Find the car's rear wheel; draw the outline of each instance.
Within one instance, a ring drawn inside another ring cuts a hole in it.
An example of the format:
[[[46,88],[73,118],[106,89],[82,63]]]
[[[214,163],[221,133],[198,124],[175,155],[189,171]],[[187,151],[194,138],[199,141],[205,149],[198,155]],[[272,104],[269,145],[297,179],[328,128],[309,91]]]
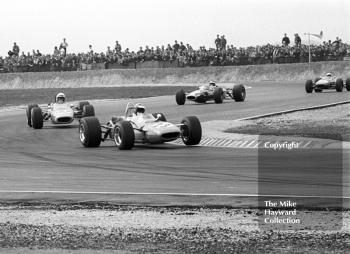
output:
[[[116,145],[120,150],[129,150],[133,148],[135,140],[135,135],[134,130],[130,122],[126,121],[118,121],[114,129],[113,134],[113,138]]]
[[[307,80],[305,84],[305,89],[306,93],[312,93],[313,89],[313,84],[312,80]]]
[[[214,102],[218,104],[221,104],[223,102],[225,95],[223,89],[220,87],[216,87],[213,93]]]
[[[95,113],[93,105],[88,104],[90,105],[85,105],[83,106],[82,117],[88,117],[95,116]]]
[[[79,102],[78,103],[77,109],[79,109],[77,110],[83,111],[84,106],[89,105],[90,105],[89,101],[81,101]]]
[[[176,103],[179,105],[184,105],[186,100],[186,95],[184,90],[182,89],[176,92]]]
[[[165,115],[162,113],[152,113],[153,117],[155,117],[157,120],[157,117],[159,121],[163,121],[166,122],[167,121]],[[158,117],[159,115],[159,119]]]
[[[236,102],[243,102],[245,100],[246,96],[246,90],[244,86],[245,85],[240,84],[239,85],[235,85],[232,90],[232,94],[233,98]]]
[[[27,122],[28,126],[32,127],[31,112],[32,108],[37,107],[39,106],[36,104],[29,104],[26,109]]]
[[[182,126],[180,127],[182,140],[183,140],[184,144],[189,145],[196,145],[200,143],[202,135],[202,131],[201,124],[198,118],[194,116],[189,116],[184,118],[181,122]]]
[[[42,111],[40,107],[33,107],[31,110],[31,117],[32,127],[35,129],[41,129],[43,126],[43,116]]]
[[[337,92],[342,92],[343,88],[343,80],[341,78],[337,78],[339,79],[336,79],[335,86]]]
[[[346,90],[349,91],[350,91],[350,78],[347,78],[346,81]]]
[[[101,126],[99,121],[96,117],[92,116],[90,117],[86,117],[81,119],[79,123],[79,137],[81,142],[84,147],[99,147],[101,142],[101,134],[102,136],[101,130]]]

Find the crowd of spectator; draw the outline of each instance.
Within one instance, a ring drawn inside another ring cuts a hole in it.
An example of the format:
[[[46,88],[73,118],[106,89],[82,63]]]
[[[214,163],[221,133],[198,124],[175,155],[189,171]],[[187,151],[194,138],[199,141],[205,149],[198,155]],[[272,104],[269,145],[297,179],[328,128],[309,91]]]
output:
[[[218,35],[214,42],[216,48],[208,48],[201,46],[197,49],[193,49],[191,45],[175,40],[173,45],[151,47],[149,46],[141,47],[136,51],[132,51],[127,48],[123,51],[120,43],[116,40],[114,48],[108,47],[106,51],[100,53],[94,52],[92,45],[89,45],[87,53],[67,53],[68,44],[65,38],[58,46],[54,48],[53,54],[43,54],[38,50],[34,50],[25,54],[24,52],[20,53],[20,48],[15,42],[12,49],[8,52],[8,56],[4,57],[0,57],[0,72],[52,71],[69,71],[81,69],[82,65],[101,63],[107,66],[116,65],[125,66],[131,63],[150,61],[168,61],[172,62],[176,61],[178,67],[189,66],[216,66],[279,63],[286,63],[307,62],[309,51],[308,45],[302,43],[299,35],[295,34],[293,46],[288,36],[285,33],[281,45],[275,45],[269,44],[257,46],[245,47],[235,47],[232,45],[228,45],[224,35]],[[342,42],[337,36],[335,41],[325,41],[320,45],[311,45],[310,49],[312,61],[342,60],[344,56],[350,56],[350,45]]]

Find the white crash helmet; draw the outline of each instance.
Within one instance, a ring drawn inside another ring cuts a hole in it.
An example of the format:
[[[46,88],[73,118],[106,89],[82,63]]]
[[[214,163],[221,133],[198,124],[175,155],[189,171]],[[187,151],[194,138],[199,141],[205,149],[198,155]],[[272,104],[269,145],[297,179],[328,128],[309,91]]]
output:
[[[144,113],[146,109],[146,107],[139,103],[135,105],[135,112],[134,110],[135,114],[141,113]]]
[[[66,97],[64,93],[61,92],[57,94],[55,100],[56,103],[60,100],[64,102],[66,101]]]
[[[327,73],[326,76],[328,77],[332,77],[332,74],[331,73]]]
[[[209,84],[211,86],[216,86],[216,83],[214,81],[210,81]]]

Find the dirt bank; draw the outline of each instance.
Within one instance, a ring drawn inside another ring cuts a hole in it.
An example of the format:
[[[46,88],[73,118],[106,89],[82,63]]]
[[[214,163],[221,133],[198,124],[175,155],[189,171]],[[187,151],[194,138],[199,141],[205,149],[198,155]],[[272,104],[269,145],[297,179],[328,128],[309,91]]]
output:
[[[331,72],[344,78],[350,77],[350,66],[348,61],[343,61],[339,62],[322,62],[307,64],[308,63],[294,64],[273,64],[249,66],[202,67],[192,68],[175,68],[153,69],[121,70],[116,69],[87,71],[67,72],[26,73],[9,73],[0,75],[0,89],[46,88],[66,88],[89,87],[103,86],[104,87],[119,86],[137,84],[157,85],[172,84],[205,83],[210,80],[214,80],[220,83],[243,82],[258,82],[263,80],[282,81],[300,81],[319,76],[327,72]]]

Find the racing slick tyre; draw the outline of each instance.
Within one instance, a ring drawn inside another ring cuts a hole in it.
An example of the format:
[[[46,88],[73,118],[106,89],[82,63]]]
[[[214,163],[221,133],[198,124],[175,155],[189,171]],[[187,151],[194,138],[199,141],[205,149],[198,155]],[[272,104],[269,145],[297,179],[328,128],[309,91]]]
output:
[[[37,107],[39,106],[36,104],[29,104],[26,109],[27,122],[28,126],[32,127],[31,112],[32,108]]]
[[[337,92],[342,92],[343,88],[343,80],[341,78],[337,78],[339,79],[336,79],[335,86]]]
[[[315,93],[319,93],[322,92],[322,89],[315,88],[314,91],[315,89]]]
[[[89,117],[85,117],[79,120],[79,137],[81,142],[84,147],[99,147],[101,142],[101,134],[102,136],[101,130],[101,126],[99,121],[98,118],[97,118],[93,116]]]
[[[232,90],[233,99],[237,102],[241,102],[245,100],[246,95],[246,91],[244,85],[240,84],[241,85],[235,85]]]
[[[223,89],[220,87],[216,87],[213,93],[213,96],[215,103],[220,104],[223,102],[225,95]]]
[[[31,110],[31,117],[32,127],[35,129],[41,129],[43,126],[43,116],[42,111],[40,107],[33,107]]]
[[[186,95],[183,89],[182,89],[176,92],[176,103],[179,105],[184,105],[186,100]]]
[[[346,90],[349,91],[350,91],[350,78],[347,78],[346,81]]]
[[[166,122],[167,121],[165,115],[162,113],[152,113],[152,115],[156,118],[158,118],[158,115],[160,115],[159,119],[157,120],[162,121]]]
[[[188,116],[184,118],[183,118],[181,122],[182,126],[180,127],[181,131],[181,136],[184,143],[184,144],[189,145],[196,145],[200,143],[202,135],[202,131],[201,124],[198,118],[194,116]]]
[[[135,140],[135,136],[133,127],[129,121],[123,121],[123,120],[117,122],[113,132],[113,138],[117,147],[121,150],[129,150],[133,148]]]
[[[81,111],[83,111],[84,106],[86,105],[90,105],[91,104],[87,101],[82,101],[78,102],[78,104],[77,109]]]
[[[93,105],[87,104],[89,105],[84,105],[83,108],[82,113],[82,117],[88,117],[95,116],[95,113]]]
[[[306,93],[312,93],[313,89],[313,84],[312,80],[307,80],[305,84],[305,87]]]

